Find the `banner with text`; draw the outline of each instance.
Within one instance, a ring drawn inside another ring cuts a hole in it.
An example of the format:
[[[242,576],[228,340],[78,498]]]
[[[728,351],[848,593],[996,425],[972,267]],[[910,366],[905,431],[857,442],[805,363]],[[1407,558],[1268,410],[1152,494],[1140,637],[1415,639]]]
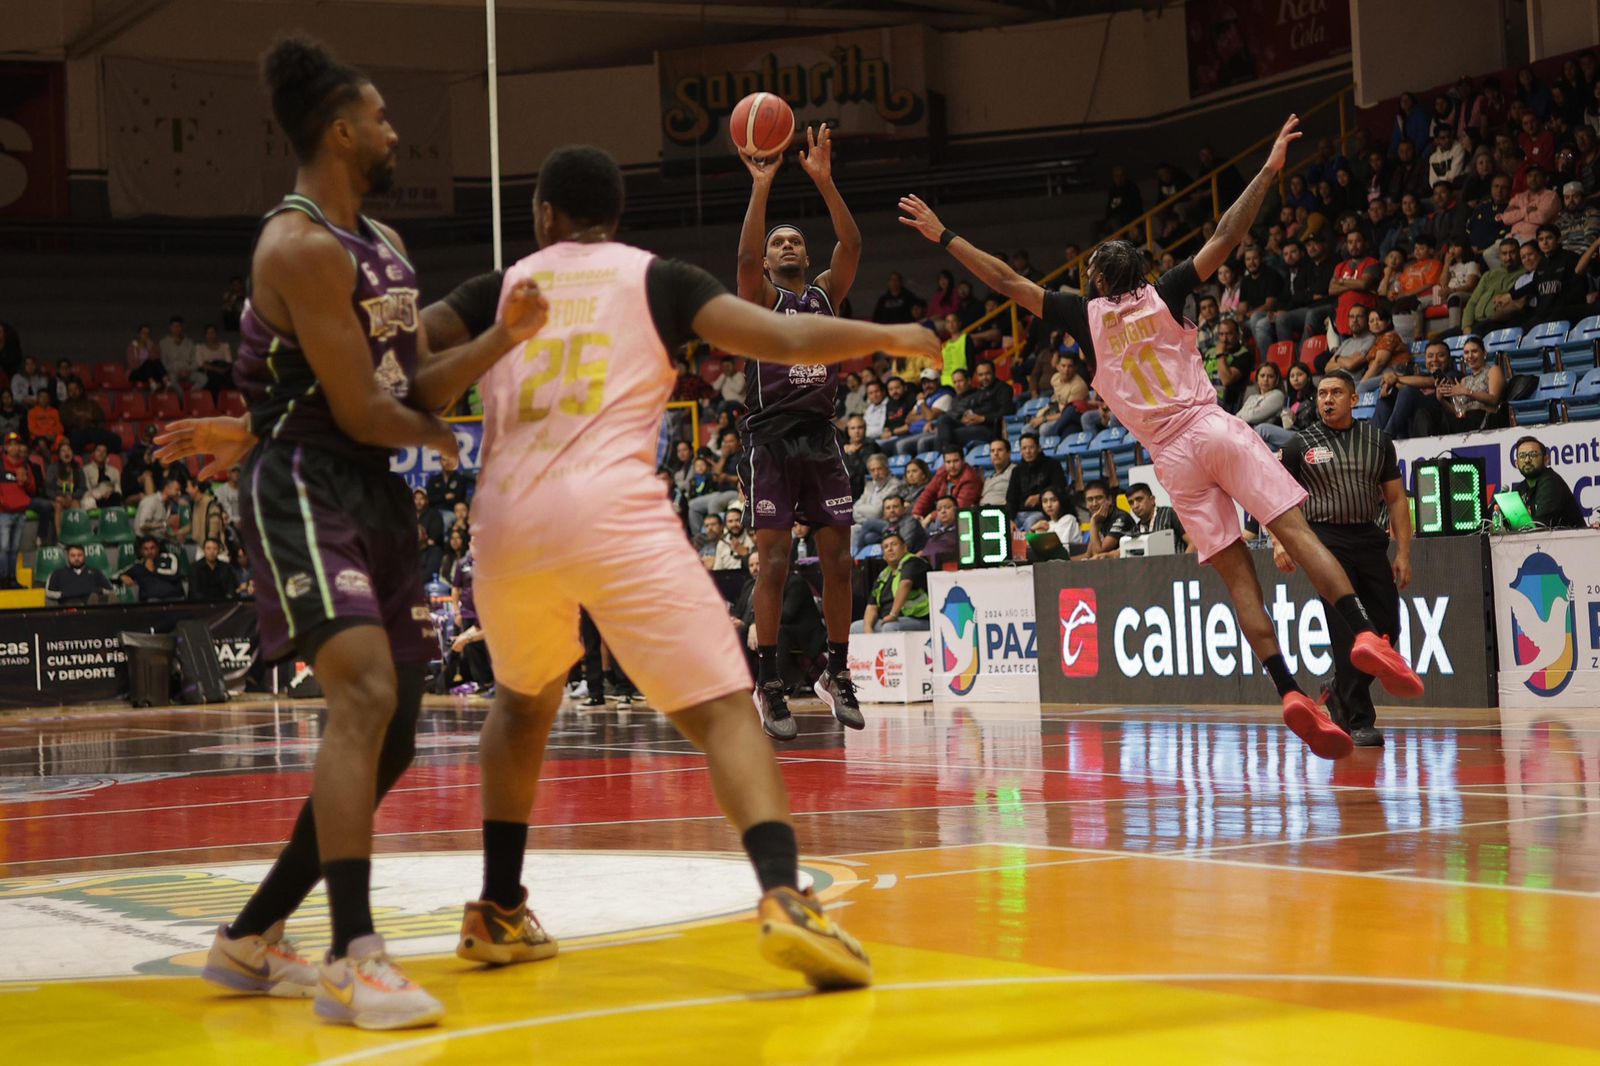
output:
[[[109,57],[103,61],[110,206],[115,216],[231,217],[260,215],[292,188],[297,160],[274,119],[255,66],[232,63]],[[392,189],[367,197],[363,210],[376,218],[446,215],[453,210],[453,157],[448,80],[425,72],[371,72],[400,141]]]
[[[1600,534],[1592,530],[1570,530],[1494,537],[1491,550],[1499,651],[1499,694],[1502,707],[1535,708],[1553,706],[1590,709],[1600,706]]]
[[[1191,98],[1287,72],[1351,50],[1351,21],[1348,0],[1186,0],[1185,16]]]
[[[825,122],[841,136],[920,137],[928,133],[928,30],[923,26],[909,25],[882,29],[658,52],[663,160],[694,158],[699,148],[719,139],[724,152],[734,151],[726,133],[727,117],[742,97],[761,90],[783,97],[795,111],[797,143],[805,143],[805,126]]]
[[[1047,702],[1135,704],[1254,704],[1275,702],[1274,690],[1240,629],[1223,582],[1212,567],[1199,565],[1192,554],[1095,562],[1043,563],[1034,567],[1041,699]],[[1420,704],[1434,707],[1495,706],[1495,686],[1485,537],[1419,539],[1413,548],[1413,582],[1403,593],[1398,646],[1429,688]],[[1251,553],[1288,666],[1314,685],[1332,677],[1331,621],[1303,573],[1284,575],[1274,567],[1270,552]]]
[[[0,216],[36,218],[65,216],[68,210],[65,122],[66,105],[63,66],[58,63],[0,63]]]
[[[956,572],[936,572],[929,575],[929,590],[932,608],[932,688],[934,701],[1033,703],[1039,699],[1039,652],[1035,610],[1034,567]]]
[[[929,631],[851,634],[849,641],[848,664],[861,701],[872,703],[902,703],[925,702],[932,699],[932,636]]]
[[[439,453],[431,448],[407,447],[398,450],[391,461],[391,471],[402,476],[411,489],[423,488],[428,477],[442,470]],[[451,423],[459,448],[460,470],[475,475],[481,467],[482,427],[481,421]]]

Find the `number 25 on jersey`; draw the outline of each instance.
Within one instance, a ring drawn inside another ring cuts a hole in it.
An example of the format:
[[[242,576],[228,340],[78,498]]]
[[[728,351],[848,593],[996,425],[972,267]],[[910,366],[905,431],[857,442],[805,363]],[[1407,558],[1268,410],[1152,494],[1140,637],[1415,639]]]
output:
[[[518,421],[525,423],[541,421],[550,415],[553,407],[558,407],[562,413],[581,417],[598,413],[602,404],[609,361],[604,355],[610,351],[612,339],[609,334],[597,332],[578,332],[567,338],[534,338],[524,343],[522,355],[523,361],[536,367],[521,385]],[[555,383],[553,391],[547,388]]]

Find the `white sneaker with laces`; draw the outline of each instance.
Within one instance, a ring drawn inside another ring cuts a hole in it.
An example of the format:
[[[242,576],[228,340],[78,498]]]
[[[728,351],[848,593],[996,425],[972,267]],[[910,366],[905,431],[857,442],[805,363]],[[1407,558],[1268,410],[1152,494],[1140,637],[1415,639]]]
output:
[[[227,925],[218,927],[202,973],[204,979],[231,990],[283,998],[309,998],[315,995],[318,981],[316,967],[296,951],[292,942],[284,937],[284,922],[279,922],[263,934],[232,938],[226,936]]]
[[[407,978],[396,963],[387,956],[382,936],[373,933],[352,940],[347,956],[337,959],[325,959],[320,966],[314,1009],[319,1019],[327,1022],[352,1025],[365,1030],[386,1030],[429,1026],[438,1022],[445,1012],[441,1003]]]

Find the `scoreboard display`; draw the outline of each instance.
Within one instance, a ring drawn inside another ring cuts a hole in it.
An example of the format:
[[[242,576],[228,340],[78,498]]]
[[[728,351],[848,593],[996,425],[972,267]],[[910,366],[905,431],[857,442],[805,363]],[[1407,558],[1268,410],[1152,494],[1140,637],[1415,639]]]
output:
[[[979,507],[958,511],[958,564],[961,569],[983,568],[1008,565],[1012,562],[1012,523],[1006,511],[998,507]]]
[[[1414,488],[1412,496],[1415,536],[1422,537],[1478,534],[1487,518],[1485,493],[1486,465],[1482,459],[1445,457],[1418,461],[1413,464]]]

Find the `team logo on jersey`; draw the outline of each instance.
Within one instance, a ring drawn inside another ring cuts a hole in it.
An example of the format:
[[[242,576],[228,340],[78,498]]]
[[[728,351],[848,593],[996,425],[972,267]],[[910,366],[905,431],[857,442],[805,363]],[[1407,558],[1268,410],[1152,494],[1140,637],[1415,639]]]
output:
[[[335,587],[337,591],[351,595],[372,597],[372,590],[370,580],[367,574],[353,569],[347,569],[339,572],[335,579]]]
[[[1514,660],[1519,667],[1528,667],[1531,672],[1523,684],[1537,696],[1552,697],[1562,692],[1574,676],[1576,661],[1576,635],[1573,583],[1556,560],[1544,552],[1534,552],[1525,559],[1509,588],[1514,592],[1510,602]]]
[[[409,394],[409,381],[394,352],[391,348],[385,354],[379,365],[375,368],[374,377],[377,384],[397,399],[403,399]]]
[[[398,265],[390,263],[386,268],[385,273],[386,277],[392,282],[402,282],[407,278],[404,269]]]
[[[1319,445],[1307,450],[1303,461],[1312,466],[1333,462],[1334,454],[1331,448]]]
[[[380,259],[389,260],[393,258],[393,254],[386,245],[380,244],[377,248],[377,253]]]
[[[789,367],[788,378],[790,385],[798,387],[821,387],[826,383],[828,372],[827,365],[797,365]]]
[[[292,599],[302,598],[311,592],[313,585],[313,581],[309,574],[301,573],[296,573],[287,578],[284,582],[284,592],[286,597]]]
[[[394,288],[374,297],[360,301],[367,314],[369,325],[369,337],[385,341],[401,332],[415,333],[418,326],[418,290],[411,288]],[[369,279],[375,287],[381,283],[368,267]]]
[[[755,510],[758,515],[776,515],[776,508],[774,502],[766,499],[756,501]]]

